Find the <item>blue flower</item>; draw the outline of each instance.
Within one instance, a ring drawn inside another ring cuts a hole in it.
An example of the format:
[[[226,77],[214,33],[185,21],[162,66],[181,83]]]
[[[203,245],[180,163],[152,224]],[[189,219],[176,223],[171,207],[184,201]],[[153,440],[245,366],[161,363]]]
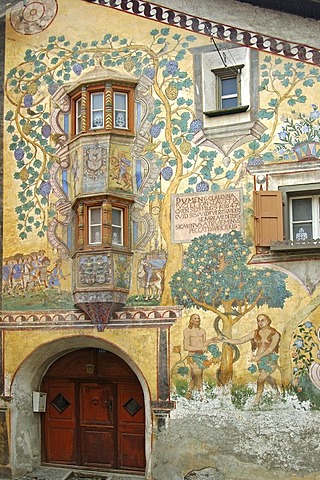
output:
[[[286,140],[287,136],[287,132],[286,131],[282,131],[278,133],[279,139],[282,140]]]
[[[307,328],[311,328],[313,326],[312,322],[308,321],[305,323],[305,327]]]
[[[301,339],[297,339],[294,343],[294,345],[295,345],[297,349],[301,349],[302,348],[304,344],[302,340]]]

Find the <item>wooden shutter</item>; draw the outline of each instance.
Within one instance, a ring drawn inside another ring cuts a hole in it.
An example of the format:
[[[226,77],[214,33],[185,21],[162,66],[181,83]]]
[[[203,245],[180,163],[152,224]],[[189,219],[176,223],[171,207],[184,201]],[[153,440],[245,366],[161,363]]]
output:
[[[255,242],[256,246],[270,246],[272,241],[283,241],[283,217],[282,194],[280,191],[255,191],[254,196]]]

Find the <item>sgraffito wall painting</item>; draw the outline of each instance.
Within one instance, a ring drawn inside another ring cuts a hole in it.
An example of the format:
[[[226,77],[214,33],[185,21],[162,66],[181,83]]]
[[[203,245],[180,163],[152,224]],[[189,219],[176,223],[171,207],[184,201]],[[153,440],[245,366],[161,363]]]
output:
[[[80,192],[108,188],[123,194],[134,194],[130,231],[133,244],[133,268],[130,275],[125,256],[118,255],[114,273],[118,287],[130,288],[127,306],[182,305],[183,315],[172,328],[170,361],[172,394],[179,400],[196,401],[198,397],[214,397],[220,387],[237,407],[253,406],[278,400],[281,395],[293,395],[317,409],[320,403],[319,330],[318,309],[320,301],[316,263],[304,262],[302,275],[285,263],[257,262],[254,241],[253,191],[267,189],[266,183],[259,183],[259,173],[297,171],[305,161],[305,172],[311,171],[320,154],[320,68],[313,64],[258,51],[256,134],[249,139],[243,135],[226,146],[207,135],[209,119],[195,114],[197,71],[194,67],[192,49],[208,48],[211,44],[209,37],[130,15],[106,8],[108,23],[98,16],[95,28],[86,26],[86,13],[95,6],[79,1],[79,24],[76,29],[64,15],[68,2],[61,1],[57,10],[55,2],[41,2],[49,15],[36,39],[39,26],[30,31],[13,10],[11,35],[16,44],[15,53],[7,59],[5,91],[5,191],[12,193],[4,198],[3,310],[72,309],[72,259],[75,220],[72,203]],[[73,148],[65,155],[71,133],[70,100],[65,92],[84,77],[103,72],[108,76],[115,69],[119,79],[130,77],[135,80],[135,135],[119,144],[87,142],[82,149]],[[226,63],[233,61],[226,49]],[[320,181],[315,170],[313,183]],[[217,48],[225,45],[217,39]],[[304,240],[303,227],[299,239]]]

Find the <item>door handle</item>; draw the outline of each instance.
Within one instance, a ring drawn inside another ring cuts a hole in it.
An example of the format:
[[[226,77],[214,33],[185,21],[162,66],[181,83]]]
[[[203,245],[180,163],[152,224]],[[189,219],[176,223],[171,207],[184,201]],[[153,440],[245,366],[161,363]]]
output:
[[[113,408],[113,401],[111,400],[103,402],[105,403],[107,409],[108,408],[111,412]]]

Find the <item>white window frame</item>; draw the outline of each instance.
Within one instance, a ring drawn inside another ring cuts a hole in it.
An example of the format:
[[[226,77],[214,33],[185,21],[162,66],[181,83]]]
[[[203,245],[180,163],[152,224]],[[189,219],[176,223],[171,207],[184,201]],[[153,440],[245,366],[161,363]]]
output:
[[[112,215],[114,210],[115,211],[119,211],[120,213],[120,224],[113,223],[113,215],[112,216],[112,245],[121,246],[125,245],[124,244],[124,212],[122,208],[112,206]],[[117,233],[120,232],[120,240],[121,241],[117,242],[114,240],[114,233]]]
[[[88,243],[91,245],[98,245],[102,244],[102,207],[100,206],[93,206],[88,208]],[[93,210],[98,210],[100,213],[100,219],[99,223],[94,223],[92,220],[92,214]],[[95,229],[95,233],[99,231],[99,240],[94,240],[96,239],[92,238],[93,234],[93,229]],[[99,227],[99,230],[96,229]]]
[[[238,74],[227,74],[230,72],[225,72],[225,76],[224,74],[220,75],[218,73],[217,78],[218,76],[217,80],[218,90],[217,99],[219,103],[219,108],[222,110],[233,108],[237,108],[240,104],[240,92],[239,85],[240,83]],[[235,93],[224,95],[222,94],[223,89],[222,85],[224,80],[228,80],[231,79],[235,79],[236,81],[236,89]],[[237,104],[232,107],[224,107],[223,104],[224,100],[232,99],[236,98],[236,103]]]
[[[311,195],[293,195],[289,197],[289,214],[290,236],[290,240],[299,240],[294,238],[293,231],[294,224],[305,223],[310,223],[312,227],[312,239],[316,239],[320,238],[320,212],[319,210],[320,194],[315,194]],[[292,204],[293,200],[297,200],[298,199],[311,199],[311,213],[312,217],[311,219],[307,219],[303,221],[293,221],[293,213]],[[311,240],[309,237],[307,240]],[[303,241],[303,239],[300,240]]]
[[[105,96],[103,91],[98,91],[100,92],[91,92],[90,95],[90,129],[94,130],[104,128],[105,123],[104,100]],[[94,126],[93,119],[94,121],[94,113],[97,112],[101,112],[102,118],[102,125],[100,126]],[[102,108],[96,109],[93,108],[93,98],[98,96],[102,96]]]
[[[115,129],[126,130],[128,129],[129,120],[128,115],[128,93],[126,92],[114,91],[113,94],[113,126]],[[117,126],[116,123],[116,112],[121,112],[124,114],[125,120],[125,125],[123,126]],[[117,95],[121,96],[125,98],[125,109],[117,109],[116,106],[116,97]]]
[[[225,68],[219,68],[211,69],[212,74],[214,75],[215,95],[215,109],[218,111],[230,110],[235,109],[241,107],[241,73],[244,66],[243,64]],[[230,79],[236,79],[236,92],[232,94],[226,95],[222,95],[222,84],[223,80],[227,80]],[[236,98],[237,101],[235,106],[231,107],[223,107],[223,100],[230,98]]]
[[[78,134],[82,131],[81,125],[82,107],[82,101],[81,97],[77,99],[75,103],[75,133]]]

